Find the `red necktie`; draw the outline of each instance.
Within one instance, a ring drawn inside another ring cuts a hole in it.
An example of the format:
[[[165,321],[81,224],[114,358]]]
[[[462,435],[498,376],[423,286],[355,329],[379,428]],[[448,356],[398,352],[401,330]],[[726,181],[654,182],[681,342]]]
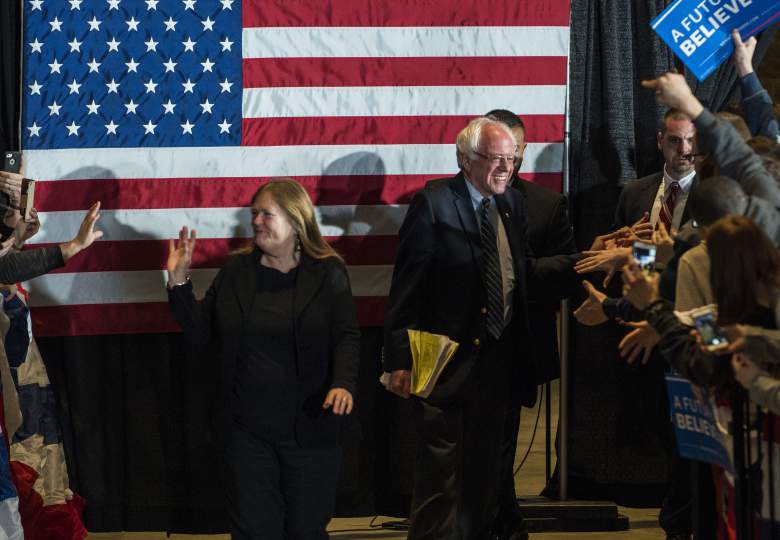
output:
[[[659,221],[665,225],[667,232],[671,231],[671,227],[676,203],[681,192],[681,188],[678,181],[672,181],[669,185],[665,187],[664,197],[659,216]]]

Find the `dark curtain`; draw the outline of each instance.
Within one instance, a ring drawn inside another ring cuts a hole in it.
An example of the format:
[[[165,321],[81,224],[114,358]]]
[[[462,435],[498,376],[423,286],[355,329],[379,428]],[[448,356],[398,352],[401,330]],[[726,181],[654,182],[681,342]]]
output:
[[[20,58],[22,1],[7,0],[0,3],[0,151],[9,150],[17,150],[19,145],[18,126],[19,119],[20,87]]]
[[[664,1],[613,2],[608,0],[575,0],[572,4],[570,119],[570,174],[574,225],[579,246],[586,249],[595,235],[607,231],[611,225],[619,192],[623,183],[658,170],[661,163],[655,140],[657,126],[663,112],[655,102],[653,92],[641,89],[640,80],[654,78],[673,67],[673,57],[649,27],[649,21],[664,9]],[[666,477],[667,461],[658,433],[663,427],[657,423],[664,391],[650,382],[659,378],[659,369],[631,368],[618,358],[617,344],[624,331],[614,323],[586,329],[573,322],[570,393],[570,495],[575,497],[617,500],[625,504],[657,504]],[[613,295],[620,295],[619,286]]]

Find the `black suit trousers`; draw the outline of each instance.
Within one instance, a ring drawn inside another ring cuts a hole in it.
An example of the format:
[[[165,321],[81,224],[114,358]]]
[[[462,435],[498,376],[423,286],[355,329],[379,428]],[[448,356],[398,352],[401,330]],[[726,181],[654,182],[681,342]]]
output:
[[[231,539],[236,540],[326,540],[328,536],[325,529],[333,514],[342,449],[334,445],[317,448],[302,448],[294,441],[278,441],[268,440],[235,422],[230,428],[229,439],[226,449],[227,489]]]
[[[419,440],[416,456],[414,486],[412,500],[410,540],[481,540],[488,536],[499,505],[500,452],[510,387],[512,352],[512,338],[506,330],[498,341],[488,339],[462,388],[452,398],[440,403],[414,398],[413,417]]]

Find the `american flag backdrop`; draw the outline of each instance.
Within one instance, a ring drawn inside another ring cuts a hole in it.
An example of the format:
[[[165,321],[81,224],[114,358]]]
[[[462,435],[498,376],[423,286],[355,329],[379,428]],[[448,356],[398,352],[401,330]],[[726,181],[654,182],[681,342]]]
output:
[[[62,335],[170,331],[176,328],[169,313],[163,282],[168,240],[185,224],[197,230],[199,238],[192,277],[197,292],[202,295],[229,251],[250,237],[249,196],[269,177],[292,176],[304,185],[315,203],[323,232],[347,261],[361,324],[381,325],[397,243],[396,234],[412,194],[428,180],[456,173],[454,137],[469,119],[496,107],[514,110],[526,121],[528,145],[522,171],[525,177],[560,190],[569,41],[569,0],[74,0],[25,0],[22,135],[26,177],[40,180],[35,193],[43,229],[31,242],[49,244],[72,239],[89,204],[101,200],[103,239],[63,268],[29,283],[36,335]]]

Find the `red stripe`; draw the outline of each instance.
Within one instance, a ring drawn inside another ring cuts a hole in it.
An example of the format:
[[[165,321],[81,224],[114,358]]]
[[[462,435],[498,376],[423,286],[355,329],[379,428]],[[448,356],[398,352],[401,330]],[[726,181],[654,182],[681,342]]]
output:
[[[243,59],[243,78],[244,88],[292,87],[359,87],[382,86],[497,86],[520,85],[562,85],[566,83],[567,57],[534,56],[530,57],[425,57],[399,58],[261,58]]]
[[[42,212],[85,210],[94,202],[99,200],[103,209],[229,208],[247,206],[257,188],[270,179],[258,178],[215,178],[211,179],[191,178],[165,179],[102,179],[55,181],[40,181],[36,186],[36,207]],[[316,205],[383,204],[406,204],[427,181],[444,175],[400,175],[308,176],[293,177],[303,185]],[[560,192],[562,173],[524,173],[523,177]]]
[[[178,332],[179,328],[172,316],[167,302],[148,303],[100,304],[61,306],[33,307],[31,311],[33,322],[33,331],[36,336],[89,335]],[[385,297],[355,297],[355,304],[358,316],[358,321],[361,326],[382,326],[386,302]]]
[[[460,132],[475,116],[370,116],[366,117],[312,117],[290,118],[245,118],[242,122],[242,145],[247,146],[342,145],[419,144],[436,144],[453,143]],[[527,142],[559,142],[563,141],[564,115],[528,115],[523,118],[526,125]]]
[[[467,26],[569,26],[569,2],[565,0],[531,0],[517,1],[495,0],[451,0],[447,1],[413,0],[326,0],[317,2],[294,0],[269,0],[262,2],[242,2],[243,27],[352,27]]]
[[[160,270],[165,268],[168,254],[168,240],[129,240],[127,241],[103,241],[95,243],[90,249],[73,257],[65,267],[52,271],[56,273],[126,271]],[[397,236],[393,235],[355,236],[327,237],[326,239],[345,260],[348,265],[390,265],[394,263],[398,242]],[[193,260],[193,268],[218,268],[222,266],[229,253],[251,244],[247,238],[220,239],[206,238],[198,240]],[[37,244],[29,247],[41,247],[52,244]]]
[[[259,186],[268,181],[268,177],[249,178],[215,178],[211,179],[191,178],[163,179],[101,179],[58,181],[41,181],[36,186],[36,207],[42,212],[80,210],[87,208],[96,200],[100,200],[103,209],[217,208],[248,206],[252,196]],[[395,204],[408,202],[414,192],[420,189],[428,180],[446,175],[344,175],[340,176],[317,176],[295,177],[307,190],[315,205],[358,204]]]

